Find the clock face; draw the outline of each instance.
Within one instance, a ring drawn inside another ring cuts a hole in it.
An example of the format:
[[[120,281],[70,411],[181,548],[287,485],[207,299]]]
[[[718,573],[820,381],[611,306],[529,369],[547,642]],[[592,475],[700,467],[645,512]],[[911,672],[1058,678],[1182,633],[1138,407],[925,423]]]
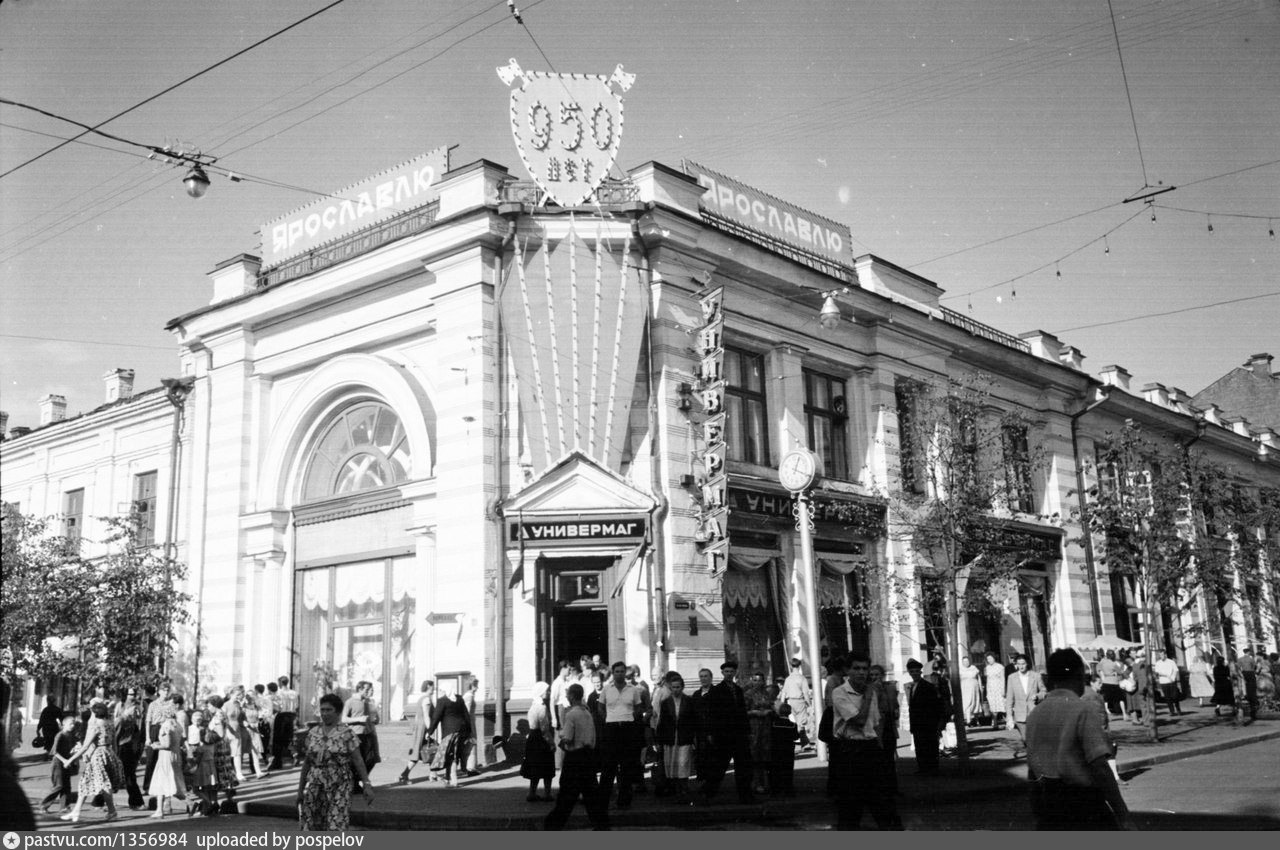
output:
[[[807,489],[813,482],[816,470],[815,458],[810,452],[803,450],[794,450],[784,457],[779,468],[779,479],[781,484],[789,490],[794,491],[801,491]]]

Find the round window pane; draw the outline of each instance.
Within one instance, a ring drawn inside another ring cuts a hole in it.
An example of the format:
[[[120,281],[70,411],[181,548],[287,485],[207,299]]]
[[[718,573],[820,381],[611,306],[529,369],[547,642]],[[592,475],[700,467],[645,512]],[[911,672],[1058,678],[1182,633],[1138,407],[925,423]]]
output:
[[[393,485],[407,479],[411,458],[404,430],[397,415],[383,403],[364,402],[353,406],[337,414],[316,443],[307,464],[302,495],[304,502]]]

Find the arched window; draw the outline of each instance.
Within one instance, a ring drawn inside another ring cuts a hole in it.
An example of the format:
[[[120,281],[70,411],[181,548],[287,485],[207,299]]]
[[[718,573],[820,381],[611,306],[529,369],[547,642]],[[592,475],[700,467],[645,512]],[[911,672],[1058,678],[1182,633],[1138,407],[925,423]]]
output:
[[[411,457],[405,431],[397,415],[387,405],[376,402],[362,402],[340,412],[318,440],[307,463],[302,494],[302,501],[313,501],[392,485],[407,480]]]

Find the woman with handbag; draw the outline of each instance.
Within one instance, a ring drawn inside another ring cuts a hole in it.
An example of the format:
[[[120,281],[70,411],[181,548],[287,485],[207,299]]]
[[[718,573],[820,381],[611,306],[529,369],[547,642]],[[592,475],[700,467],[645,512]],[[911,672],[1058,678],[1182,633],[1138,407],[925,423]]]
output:
[[[449,787],[458,787],[458,774],[464,770],[466,753],[472,734],[469,712],[461,696],[455,692],[452,685],[442,683],[430,726],[425,736],[429,737],[440,730],[440,744],[431,763],[432,771],[442,771]]]
[[[528,731],[526,740],[525,753],[520,772],[521,776],[529,781],[528,802],[552,801],[551,782],[555,772],[554,752],[552,748],[552,730],[548,706],[549,686],[546,682],[536,682],[533,689],[532,702],[527,714]],[[539,782],[544,784],[545,796],[540,798],[536,795]]]

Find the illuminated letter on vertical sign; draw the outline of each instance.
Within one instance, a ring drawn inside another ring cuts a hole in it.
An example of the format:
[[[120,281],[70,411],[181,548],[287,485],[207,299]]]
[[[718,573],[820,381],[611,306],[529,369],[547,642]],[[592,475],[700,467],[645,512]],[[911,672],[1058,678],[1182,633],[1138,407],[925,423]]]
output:
[[[622,129],[623,107],[621,96],[635,82],[635,75],[626,73],[619,64],[611,76],[526,71],[521,69],[515,59],[497,70],[500,77],[508,86],[519,76],[522,86],[511,91],[511,119],[513,136],[520,156],[535,183],[546,192],[551,201],[560,206],[576,206],[586,201],[607,176],[616,158]]]
[[[699,496],[701,502],[696,537],[713,572],[718,572],[727,556],[728,538],[727,478],[725,465],[727,452],[725,425],[727,417],[724,404],[725,385],[723,371],[724,350],[721,346],[723,334],[723,286],[702,292],[699,298],[703,324],[698,330],[696,346],[701,359],[698,366],[699,394],[707,418],[703,423],[702,482]]]

